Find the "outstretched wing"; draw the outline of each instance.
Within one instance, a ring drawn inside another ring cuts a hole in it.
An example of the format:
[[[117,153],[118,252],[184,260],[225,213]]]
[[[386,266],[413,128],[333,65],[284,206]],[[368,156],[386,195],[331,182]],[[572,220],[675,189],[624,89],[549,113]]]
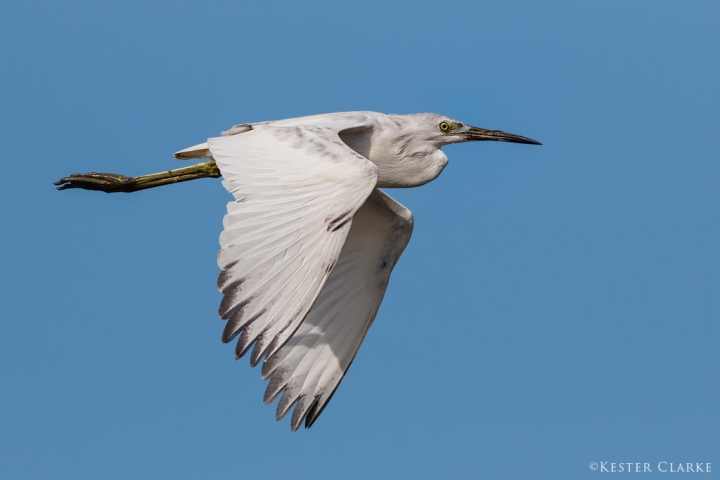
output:
[[[283,418],[294,405],[291,428],[296,431],[305,419],[305,427],[310,427],[325,407],[347,371],[375,317],[385,292],[391,272],[408,242],[412,232],[413,220],[410,211],[377,188],[355,216],[338,261],[310,312],[289,341],[262,365],[263,378],[270,379],[263,402],[270,403],[282,392],[277,409],[277,420]]]
[[[209,139],[208,148],[224,178],[223,184],[236,200],[229,203],[220,240],[218,289],[224,294],[219,310],[220,315],[227,322],[221,339],[227,343],[240,334],[235,351],[238,358],[244,355],[252,344],[251,365],[255,365],[265,356],[269,357],[289,339],[306,316],[336,263],[355,214],[373,190],[377,180],[377,167],[345,145],[334,130],[312,126],[277,127],[269,125],[261,125],[242,134]]]

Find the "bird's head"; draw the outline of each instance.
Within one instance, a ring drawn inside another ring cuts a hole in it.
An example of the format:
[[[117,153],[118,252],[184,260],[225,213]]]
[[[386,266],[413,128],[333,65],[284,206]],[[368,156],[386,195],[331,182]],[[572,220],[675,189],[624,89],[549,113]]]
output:
[[[379,169],[378,186],[390,188],[420,186],[437,178],[448,163],[447,155],[440,148],[449,144],[473,141],[497,141],[541,145],[536,140],[497,130],[490,130],[471,126],[448,117],[432,113],[421,113],[406,115],[389,115],[387,123],[381,124],[377,131],[372,134],[372,139],[364,142],[353,141],[354,137],[341,137],[350,147],[376,164]]]
[[[526,137],[504,132],[499,130],[490,130],[471,126],[442,115],[427,113],[407,116],[412,117],[415,129],[422,132],[426,139],[440,147],[448,144],[475,141],[493,141],[541,145],[541,143]]]

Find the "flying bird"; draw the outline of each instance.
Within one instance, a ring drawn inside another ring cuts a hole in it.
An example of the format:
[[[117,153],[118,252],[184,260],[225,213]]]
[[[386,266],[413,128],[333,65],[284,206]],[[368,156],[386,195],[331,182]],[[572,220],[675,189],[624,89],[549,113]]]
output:
[[[291,430],[311,426],[323,411],[345,375],[377,313],[393,269],[411,237],[413,226],[412,213],[380,188],[417,187],[436,179],[449,161],[440,148],[449,144],[472,141],[494,141],[541,145],[535,140],[501,131],[477,128],[438,114],[389,115],[373,112],[346,112],[236,125],[218,137],[175,153],[176,159],[209,159],[184,168],[135,177],[103,173],[73,174],[55,183],[59,190],[78,188],[111,192],[129,192],[201,178],[223,176],[223,185],[235,198],[228,203],[220,239],[218,288],[223,295],[218,314],[226,321],[221,340],[226,343],[236,338],[235,355],[237,359],[249,352],[251,367],[262,363],[262,377],[268,381],[263,401],[267,404],[280,396],[276,416],[279,421],[292,409]]]

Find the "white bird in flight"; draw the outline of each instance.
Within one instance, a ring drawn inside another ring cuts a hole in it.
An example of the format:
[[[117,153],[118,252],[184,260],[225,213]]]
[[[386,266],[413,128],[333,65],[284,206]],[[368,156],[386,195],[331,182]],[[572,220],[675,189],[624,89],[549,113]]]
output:
[[[58,189],[79,188],[109,192],[129,192],[205,177],[224,177],[223,184],[235,199],[228,203],[220,239],[218,287],[223,296],[218,313],[226,322],[221,341],[229,342],[239,335],[234,353],[238,359],[250,351],[251,367],[262,362],[262,377],[269,381],[263,400],[267,405],[280,395],[276,416],[279,421],[294,407],[290,428],[311,427],[326,406],[350,366],[380,306],[392,270],[409,241],[413,227],[412,213],[379,188],[416,187],[434,180],[449,162],[440,147],[453,143],[488,140],[539,145],[535,140],[501,131],[476,128],[438,114],[387,115],[374,112],[345,112],[239,125],[204,143],[176,152],[176,159],[211,159],[185,168],[135,177],[103,173],[75,174],[57,181]]]

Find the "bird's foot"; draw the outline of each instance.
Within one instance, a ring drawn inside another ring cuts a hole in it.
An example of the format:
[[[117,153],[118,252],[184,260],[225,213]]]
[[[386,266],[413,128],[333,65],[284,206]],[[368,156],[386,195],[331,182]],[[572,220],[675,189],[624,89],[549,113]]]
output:
[[[96,190],[103,191],[107,193],[122,192],[131,192],[137,189],[137,181],[132,177],[128,177],[124,175],[107,173],[90,172],[86,174],[75,174],[65,177],[54,183],[58,190],[62,190],[74,188],[79,188],[89,190]]]
[[[107,193],[122,192],[133,192],[164,185],[183,182],[200,178],[220,178],[221,172],[213,160],[181,168],[152,174],[129,177],[125,175],[93,172],[86,174],[73,174],[54,183],[59,190],[77,188],[103,191]]]

